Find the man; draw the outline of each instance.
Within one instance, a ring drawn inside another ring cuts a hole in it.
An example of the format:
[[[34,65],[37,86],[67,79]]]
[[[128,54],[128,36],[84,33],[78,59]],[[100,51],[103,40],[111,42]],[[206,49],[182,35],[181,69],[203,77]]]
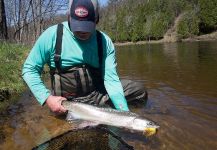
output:
[[[98,6],[97,0],[70,0],[69,3],[68,22],[64,22],[60,25],[56,25],[49,28],[41,35],[35,44],[24,64],[22,75],[25,81],[40,104],[42,105],[46,104],[54,113],[62,113],[66,112],[65,108],[60,104],[64,100],[71,100],[97,105],[112,104],[117,110],[129,111],[126,99],[131,100],[141,100],[146,98],[147,94],[142,85],[128,80],[124,80],[120,81],[116,71],[115,48],[110,38],[103,32],[96,31],[96,25],[99,21]],[[52,92],[45,86],[40,77],[42,71],[45,64],[49,65],[51,72]]]

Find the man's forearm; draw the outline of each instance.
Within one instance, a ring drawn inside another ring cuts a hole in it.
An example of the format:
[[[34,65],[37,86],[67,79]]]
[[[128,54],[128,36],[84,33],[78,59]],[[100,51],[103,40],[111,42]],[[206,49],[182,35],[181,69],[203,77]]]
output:
[[[112,102],[117,110],[128,111],[129,111],[128,105],[126,100],[121,94],[118,94],[114,95],[110,96],[110,97],[112,101]]]
[[[23,70],[23,72],[22,76],[24,80],[27,84],[33,94],[40,104],[43,105],[46,100],[51,94],[50,90],[46,88],[42,80],[41,79],[39,74],[33,73],[31,71]]]

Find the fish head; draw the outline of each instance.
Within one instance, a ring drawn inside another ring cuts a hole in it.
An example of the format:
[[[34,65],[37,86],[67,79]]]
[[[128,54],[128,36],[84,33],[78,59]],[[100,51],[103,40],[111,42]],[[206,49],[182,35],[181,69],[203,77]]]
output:
[[[151,136],[157,133],[158,130],[160,126],[155,123],[155,122],[141,118],[135,118],[132,125],[132,128],[135,130],[143,132],[144,135],[147,136]]]

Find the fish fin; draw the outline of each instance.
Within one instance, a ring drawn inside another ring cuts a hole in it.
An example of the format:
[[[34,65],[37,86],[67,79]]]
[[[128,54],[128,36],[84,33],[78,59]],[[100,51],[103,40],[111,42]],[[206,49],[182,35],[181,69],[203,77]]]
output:
[[[99,125],[99,123],[98,122],[88,121],[82,121],[78,126],[79,129],[89,128],[93,128]]]
[[[69,123],[75,122],[79,120],[79,116],[78,116],[74,113],[72,111],[68,111],[66,118],[66,121],[71,122]]]
[[[66,118],[66,121],[72,124],[73,124],[75,130],[76,129],[80,129],[96,127],[96,126],[100,124],[97,122],[83,120],[79,119],[80,117],[75,113],[71,111],[68,111]]]

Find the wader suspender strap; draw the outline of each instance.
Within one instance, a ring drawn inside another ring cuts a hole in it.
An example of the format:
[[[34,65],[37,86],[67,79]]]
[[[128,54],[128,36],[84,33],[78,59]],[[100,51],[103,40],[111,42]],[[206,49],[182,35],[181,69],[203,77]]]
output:
[[[63,24],[58,24],[57,31],[57,35],[55,49],[54,59],[55,65],[57,70],[60,71],[61,67],[60,60],[61,62],[61,58],[62,44],[62,40],[63,28]]]
[[[56,41],[55,50],[54,58],[55,66],[55,72],[60,72],[61,66],[60,62],[61,60],[62,43],[63,26],[62,24],[58,24],[57,29]],[[62,91],[61,80],[60,76],[54,73],[51,77],[52,83],[52,88],[55,96],[56,95],[61,95],[62,97]]]
[[[54,59],[56,68],[59,70],[62,68],[60,68],[61,64],[60,63],[61,59],[62,43],[63,26],[63,25],[64,24],[58,24],[57,31],[57,35],[55,49]],[[102,62],[103,52],[102,41],[102,37],[101,33],[97,30],[96,29],[97,35],[97,42],[98,50],[99,64],[99,68],[102,69]]]
[[[98,51],[99,63],[99,67],[101,71],[102,74],[102,63],[103,53],[102,40],[102,35],[97,29],[96,33],[97,31],[97,41]]]
[[[57,29],[57,33],[55,49],[54,59],[55,65],[55,72],[61,72],[61,60],[62,44],[63,26],[63,24],[58,24]],[[79,70],[79,74],[76,74],[76,76],[78,84],[78,88],[81,89],[83,92],[88,91],[89,91],[89,85],[91,85],[93,84],[88,82],[91,81],[88,77],[89,77],[88,74],[84,68],[80,68]],[[102,64],[103,52],[102,39],[102,35],[97,29],[96,31],[97,41],[98,52],[99,64],[99,68],[102,75]],[[54,81],[54,84],[58,85],[61,89],[59,90],[54,90],[56,93],[54,94],[62,95],[61,78],[56,81]],[[81,69],[83,69],[82,72],[84,75],[85,80],[86,81],[81,80],[80,76],[79,75],[81,71]],[[81,82],[83,81],[85,84],[86,82],[86,87],[83,87],[83,90]],[[56,86],[53,85],[53,89],[56,87]],[[81,91],[79,89],[79,91],[80,93]]]

